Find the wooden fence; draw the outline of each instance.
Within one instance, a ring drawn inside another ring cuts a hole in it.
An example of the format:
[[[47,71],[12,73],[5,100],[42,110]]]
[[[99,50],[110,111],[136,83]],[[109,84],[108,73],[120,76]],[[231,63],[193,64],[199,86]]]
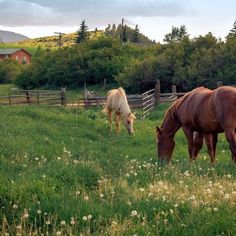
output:
[[[146,91],[146,92],[142,94],[142,117],[144,120],[146,116],[149,115],[151,110],[153,110],[157,101],[156,100],[156,93],[155,89],[150,89],[152,90]]]
[[[41,105],[54,106],[58,106],[65,105],[66,101],[65,90],[58,91],[38,90],[10,90],[8,96],[0,96],[0,105]]]

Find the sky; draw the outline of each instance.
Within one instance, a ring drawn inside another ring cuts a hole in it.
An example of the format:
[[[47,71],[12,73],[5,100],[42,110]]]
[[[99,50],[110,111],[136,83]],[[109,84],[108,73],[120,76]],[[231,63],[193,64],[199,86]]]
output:
[[[178,27],[185,25],[191,38],[206,34],[211,31],[214,36],[223,40],[233,26],[233,24],[236,20],[236,0],[0,0],[0,30],[12,31],[33,38],[54,35],[54,32],[71,33],[79,29],[81,21],[85,21],[90,30],[97,28],[102,30],[109,24],[120,24],[123,17],[127,25],[134,28],[137,23],[140,32],[157,42],[162,42],[165,34],[170,33],[173,26]]]

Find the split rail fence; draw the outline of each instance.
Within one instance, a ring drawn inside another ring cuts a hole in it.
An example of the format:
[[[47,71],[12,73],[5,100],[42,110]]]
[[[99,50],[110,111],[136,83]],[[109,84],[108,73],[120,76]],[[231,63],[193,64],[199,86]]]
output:
[[[0,105],[27,105],[56,106],[61,106],[66,104],[66,101],[65,90],[58,91],[40,90],[10,90],[8,95],[6,96],[0,96]]]

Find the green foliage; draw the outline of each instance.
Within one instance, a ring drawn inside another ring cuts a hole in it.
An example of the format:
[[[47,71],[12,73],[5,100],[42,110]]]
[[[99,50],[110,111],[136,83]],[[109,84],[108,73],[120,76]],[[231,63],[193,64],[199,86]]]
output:
[[[81,23],[80,28],[76,33],[75,43],[78,44],[82,42],[84,42],[88,39],[89,35],[88,31],[87,33],[88,27],[85,22],[85,21],[84,19]]]
[[[133,34],[131,40],[133,43],[138,43],[139,41],[139,33],[140,35],[139,29],[137,24],[135,27],[135,31],[134,29]]]
[[[185,37],[188,37],[187,30],[185,26],[186,25],[181,25],[180,28],[172,26],[172,30],[171,33],[166,34],[164,40],[164,41],[168,43],[172,42],[176,42],[181,40]]]
[[[18,64],[18,62],[13,60],[7,59],[8,60],[4,60],[0,61],[0,83],[11,83],[15,81],[16,77],[20,74],[23,67],[23,65]]]
[[[233,27],[230,31],[226,37],[227,41],[228,40],[232,38],[235,38],[236,36],[236,19],[233,25]]]
[[[18,78],[16,82],[18,86],[31,88],[45,86],[83,86],[85,82],[88,84],[99,84],[103,82],[104,78],[106,78],[108,83],[114,83],[114,77],[118,75],[125,65],[135,54],[139,55],[138,51],[131,45],[122,45],[119,40],[116,40],[112,38],[104,37],[99,37],[98,39],[92,40],[79,45],[68,48],[64,48],[53,51],[47,51],[39,50],[33,59],[31,64]]]

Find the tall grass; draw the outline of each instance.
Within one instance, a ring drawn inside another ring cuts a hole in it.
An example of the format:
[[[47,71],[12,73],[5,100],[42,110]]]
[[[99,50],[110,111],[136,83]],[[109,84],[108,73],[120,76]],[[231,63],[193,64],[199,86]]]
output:
[[[220,136],[217,151],[218,163],[212,166],[204,148],[195,163],[189,163],[186,140],[180,130],[176,137],[176,147],[171,165],[158,165],[156,157],[155,126],[161,124],[166,105],[160,105],[151,115],[149,120],[138,120],[135,124],[136,136],[129,136],[123,127],[121,135],[110,134],[106,117],[98,110],[68,110],[61,108],[39,107],[28,106],[20,107],[0,107],[0,156],[0,203],[1,235],[128,235],[236,235],[236,182],[236,172],[224,136]]]

